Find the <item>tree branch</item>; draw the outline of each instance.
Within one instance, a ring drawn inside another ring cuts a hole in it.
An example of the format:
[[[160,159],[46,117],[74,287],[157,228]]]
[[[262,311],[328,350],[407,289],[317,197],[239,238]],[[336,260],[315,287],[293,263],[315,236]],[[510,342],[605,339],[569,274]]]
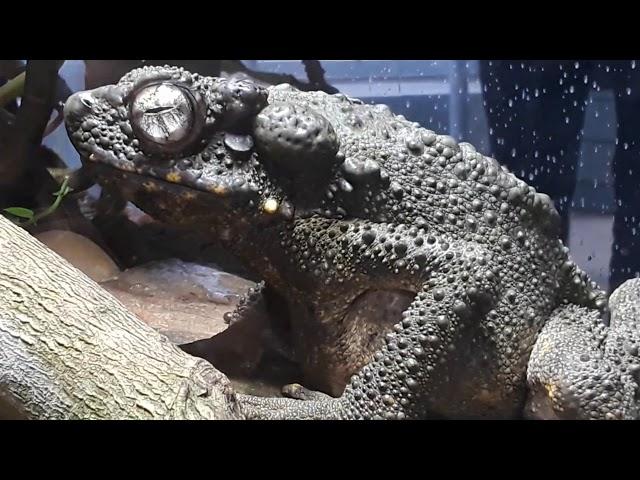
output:
[[[61,419],[233,419],[244,418],[228,379],[206,361],[189,356],[132,314],[117,300],[98,285],[23,230],[0,215],[0,418]]]
[[[27,63],[26,75],[21,104],[10,132],[0,158],[0,187],[8,187],[13,185],[33,166],[29,163],[34,157],[33,152],[40,144],[54,104],[58,77],[57,73],[63,62],[59,60],[34,60]]]
[[[326,82],[324,69],[323,69],[319,60],[302,60],[303,66],[304,64],[306,74],[310,84],[315,86],[317,90],[320,90],[330,94],[338,93],[337,89]]]

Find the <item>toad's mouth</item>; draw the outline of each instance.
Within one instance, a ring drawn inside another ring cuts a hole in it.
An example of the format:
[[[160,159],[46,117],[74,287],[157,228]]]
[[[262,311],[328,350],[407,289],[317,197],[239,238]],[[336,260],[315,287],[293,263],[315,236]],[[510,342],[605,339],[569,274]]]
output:
[[[170,160],[156,161],[149,161],[142,159],[138,162],[120,159],[110,152],[94,148],[88,156],[83,156],[84,164],[91,173],[95,174],[99,181],[116,176],[124,182],[132,182],[137,185],[163,186],[163,189],[183,194],[189,191],[205,193],[214,198],[225,199],[242,199],[247,203],[258,200],[261,192],[248,188],[241,188],[244,183],[241,178],[233,175],[203,177],[202,171],[180,169],[175,166],[175,162]]]
[[[277,188],[269,186],[259,187],[249,180],[260,174],[253,171],[220,169],[217,165],[205,164],[200,158],[207,155],[206,147],[197,160],[190,158],[180,160],[166,159],[151,159],[141,156],[132,160],[120,158],[110,151],[103,149],[97,145],[75,144],[76,148],[81,152],[83,163],[90,174],[94,174],[99,179],[117,176],[125,182],[140,179],[145,179],[136,183],[152,187],[161,184],[164,190],[180,192],[200,192],[218,200],[228,200],[250,206],[263,204],[270,205],[269,213],[277,213],[272,210],[274,201],[284,209],[281,213],[286,214],[284,207],[292,208],[285,199],[285,195]]]
[[[260,219],[267,221],[291,221],[294,216],[294,209],[282,196],[270,195],[261,195],[260,192],[208,188],[196,188],[187,182],[178,182],[168,173],[169,179],[162,175],[154,175],[149,170],[141,168],[131,171],[119,168],[108,163],[96,162],[91,160],[84,165],[88,170],[88,174],[95,178],[99,185],[112,191],[117,191],[123,198],[158,220],[179,225],[214,225],[222,223],[232,223],[243,212],[247,213],[247,218]],[[152,170],[157,174],[159,170]]]

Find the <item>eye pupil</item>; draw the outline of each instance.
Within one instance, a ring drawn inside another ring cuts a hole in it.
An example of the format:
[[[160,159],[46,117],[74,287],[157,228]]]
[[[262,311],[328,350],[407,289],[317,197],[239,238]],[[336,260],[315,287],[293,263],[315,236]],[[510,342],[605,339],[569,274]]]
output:
[[[162,107],[158,106],[160,107],[156,107],[148,109],[146,113],[149,114],[156,114],[165,112],[174,108],[173,106],[166,106]]]

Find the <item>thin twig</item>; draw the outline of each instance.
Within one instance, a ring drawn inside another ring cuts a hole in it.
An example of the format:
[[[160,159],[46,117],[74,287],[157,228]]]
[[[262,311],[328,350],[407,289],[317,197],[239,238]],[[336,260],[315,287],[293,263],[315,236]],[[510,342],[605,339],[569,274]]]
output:
[[[4,108],[8,103],[15,99],[19,97],[23,94],[25,82],[26,72],[21,73],[0,87],[0,108]]]
[[[64,198],[71,190],[68,186],[69,179],[67,176],[63,181],[58,191],[54,193],[55,201],[47,208],[43,211],[37,214],[31,219],[25,225],[34,225],[41,219],[53,213],[59,206]]]
[[[307,91],[319,90],[331,94],[340,92],[336,88],[324,82],[319,84],[303,82],[292,75],[278,73],[257,71],[247,68],[242,62],[235,60],[230,61],[224,61],[222,69],[228,73],[234,73],[241,72],[257,80],[273,85],[287,83],[300,90]]]

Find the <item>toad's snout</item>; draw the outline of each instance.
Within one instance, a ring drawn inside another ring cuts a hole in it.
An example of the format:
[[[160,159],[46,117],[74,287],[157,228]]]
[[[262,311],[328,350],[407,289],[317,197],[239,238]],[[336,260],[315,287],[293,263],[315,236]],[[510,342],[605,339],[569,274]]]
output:
[[[91,90],[78,92],[70,96],[67,100],[63,111],[65,120],[68,125],[86,118],[90,114],[98,114],[100,109],[116,108],[122,106],[124,101],[124,93],[122,89],[115,85],[108,85]]]
[[[84,91],[73,94],[66,101],[63,112],[65,120],[68,123],[81,118],[93,112],[93,108],[96,103],[91,91]]]

